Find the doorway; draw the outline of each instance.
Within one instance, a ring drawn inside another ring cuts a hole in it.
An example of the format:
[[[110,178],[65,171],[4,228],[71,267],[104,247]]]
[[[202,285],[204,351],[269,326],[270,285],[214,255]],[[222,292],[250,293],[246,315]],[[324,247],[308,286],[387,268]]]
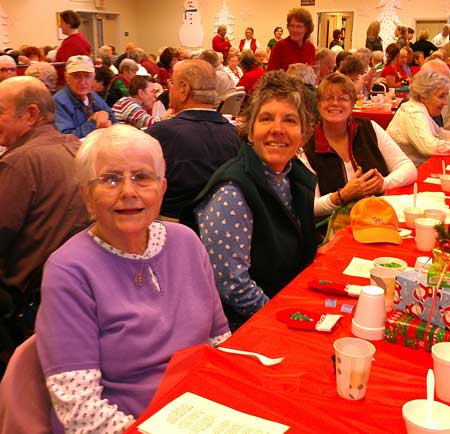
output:
[[[343,36],[344,50],[349,50],[352,46],[352,38],[354,14],[353,12],[318,12],[318,19],[317,44],[320,48],[328,47],[333,38],[333,31],[337,29],[341,30]]]
[[[448,22],[445,20],[432,20],[420,19],[416,19],[415,24],[415,35],[414,41],[416,40],[421,30],[425,30],[425,29],[429,31],[429,40],[433,39],[437,34],[441,32],[444,26]]]
[[[92,45],[94,57],[96,55],[99,47],[106,44],[110,44],[117,47],[119,43],[118,20],[119,14],[94,13],[77,11],[80,17],[81,21],[79,29]]]

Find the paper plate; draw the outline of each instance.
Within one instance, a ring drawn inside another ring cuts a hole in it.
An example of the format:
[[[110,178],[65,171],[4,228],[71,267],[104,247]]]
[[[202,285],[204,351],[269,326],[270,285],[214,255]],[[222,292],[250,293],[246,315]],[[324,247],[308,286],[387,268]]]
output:
[[[412,234],[412,230],[408,229],[400,228],[398,230],[400,237],[403,238],[410,236]]]
[[[304,309],[300,308],[288,308],[278,312],[275,317],[280,321],[286,323],[288,327],[295,329],[311,330],[315,330],[315,327],[320,318],[321,315],[305,311]]]

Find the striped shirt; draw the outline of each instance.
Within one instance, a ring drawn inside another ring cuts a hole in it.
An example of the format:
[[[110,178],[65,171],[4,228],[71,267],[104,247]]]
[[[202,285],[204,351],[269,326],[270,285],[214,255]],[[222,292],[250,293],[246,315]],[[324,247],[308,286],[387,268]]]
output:
[[[123,122],[131,125],[137,128],[142,129],[146,129],[156,121],[134,98],[130,97],[122,97],[114,104],[113,108],[116,118],[119,122]]]

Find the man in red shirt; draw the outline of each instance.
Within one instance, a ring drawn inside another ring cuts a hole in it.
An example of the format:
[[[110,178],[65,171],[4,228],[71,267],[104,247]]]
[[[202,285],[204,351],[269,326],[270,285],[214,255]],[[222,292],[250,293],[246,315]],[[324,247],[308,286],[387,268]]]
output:
[[[271,52],[270,58],[266,70],[268,71],[282,69],[287,70],[290,64],[297,63],[305,63],[310,65],[314,65],[315,59],[315,46],[307,40],[314,29],[314,26],[311,14],[306,9],[300,8],[294,8],[289,11],[287,17],[287,28],[290,36],[277,42]]]
[[[223,54],[224,62],[226,64],[231,46],[231,44],[229,40],[226,36],[227,31],[227,27],[224,25],[219,25],[217,31],[217,35],[213,38],[212,43],[212,47],[214,51],[219,52]]]

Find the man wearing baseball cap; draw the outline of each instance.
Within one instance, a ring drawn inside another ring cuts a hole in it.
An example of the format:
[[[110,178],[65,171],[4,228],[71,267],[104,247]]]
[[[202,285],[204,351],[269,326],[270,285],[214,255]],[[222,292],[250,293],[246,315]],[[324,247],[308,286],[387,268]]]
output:
[[[66,134],[70,133],[75,135],[80,138],[84,137],[95,129],[108,127],[117,121],[112,110],[98,94],[92,91],[92,82],[94,78],[95,69],[92,60],[88,56],[80,55],[69,57],[66,66],[65,76],[66,82],[66,86],[55,94],[54,98],[56,107],[55,118],[55,125],[58,130]]]

